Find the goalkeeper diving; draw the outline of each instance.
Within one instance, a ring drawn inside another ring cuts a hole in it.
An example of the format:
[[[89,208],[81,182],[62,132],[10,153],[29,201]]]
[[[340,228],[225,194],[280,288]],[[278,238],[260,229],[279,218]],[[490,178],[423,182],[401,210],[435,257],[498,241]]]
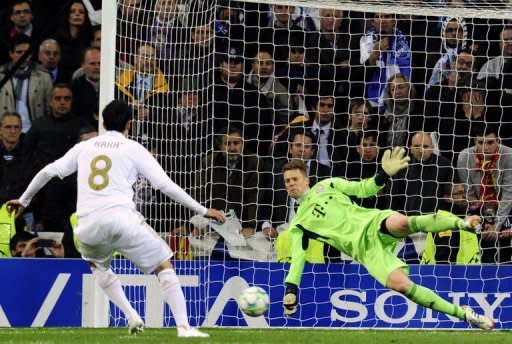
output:
[[[285,315],[292,316],[298,309],[298,290],[306,258],[306,249],[310,238],[330,245],[350,256],[363,265],[376,280],[386,287],[402,294],[413,302],[465,321],[484,330],[492,330],[495,323],[486,316],[478,314],[469,307],[462,307],[448,302],[429,289],[411,281],[408,276],[408,266],[394,254],[396,244],[408,235],[418,232],[428,232],[435,233],[447,230],[463,230],[475,233],[481,231],[481,218],[475,215],[462,219],[447,212],[417,216],[406,216],[391,210],[370,209],[361,207],[351,201],[350,196],[362,198],[374,195],[384,187],[389,178],[408,166],[409,158],[405,153],[405,149],[397,147],[392,150],[386,150],[382,158],[382,168],[375,176],[359,181],[350,181],[340,178],[330,178],[317,183],[310,189],[306,166],[302,161],[292,160],[283,166],[283,177],[288,194],[300,204],[290,227],[292,256],[290,269],[285,280],[286,290],[283,302]]]

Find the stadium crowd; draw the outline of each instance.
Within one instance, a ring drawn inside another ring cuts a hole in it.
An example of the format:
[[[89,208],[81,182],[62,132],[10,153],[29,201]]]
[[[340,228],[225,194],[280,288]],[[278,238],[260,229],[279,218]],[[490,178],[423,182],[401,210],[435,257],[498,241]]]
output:
[[[387,187],[374,197],[352,200],[366,207],[397,210],[409,216],[448,210],[458,215],[479,214],[485,219],[484,231],[477,235],[454,231],[412,235],[399,249],[399,256],[409,263],[512,263],[512,118],[508,118],[512,107],[512,20],[399,15],[249,3],[224,0],[121,0],[118,8],[115,79],[116,97],[127,102],[134,110],[130,136],[145,146],[156,157],[173,180],[206,206],[232,211],[240,221],[240,235],[249,243],[245,251],[231,246],[228,239],[212,235],[212,229],[189,223],[191,214],[152,189],[142,177],[134,186],[134,199],[138,209],[159,233],[166,236],[179,259],[205,255],[223,259],[235,258],[289,261],[286,225],[295,214],[296,202],[285,194],[281,168],[290,159],[306,161],[312,183],[330,176],[356,180],[369,177],[378,172],[381,153],[389,147],[406,146],[412,159],[408,168],[392,178]],[[101,0],[44,1],[14,0],[0,3],[0,153],[0,205],[19,196],[33,176],[48,163],[60,157],[77,142],[98,134],[101,31]],[[4,256],[53,256],[80,257],[73,243],[72,216],[76,199],[76,175],[47,184],[21,219],[13,220],[2,205],[0,212],[0,253]],[[337,250],[313,244],[307,258],[312,262],[346,261]],[[37,248],[38,232],[64,232],[61,248]],[[472,5],[472,1],[446,0],[446,7]],[[407,4],[430,1],[406,0]]]

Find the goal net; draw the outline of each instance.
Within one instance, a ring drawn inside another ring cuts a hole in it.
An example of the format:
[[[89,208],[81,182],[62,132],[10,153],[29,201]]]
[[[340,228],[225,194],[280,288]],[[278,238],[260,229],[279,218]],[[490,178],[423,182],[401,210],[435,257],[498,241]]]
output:
[[[114,97],[126,100],[135,109],[130,136],[148,148],[176,183],[206,206],[221,209],[230,214],[230,222],[224,226],[204,221],[151,188],[142,176],[134,187],[136,207],[175,252],[175,265],[183,283],[192,324],[208,326],[265,326],[412,328],[467,328],[466,323],[420,307],[377,283],[361,265],[331,247],[311,240],[301,287],[299,313],[294,319],[282,316],[283,281],[290,265],[290,239],[287,225],[295,213],[294,202],[287,196],[280,168],[291,158],[307,161],[311,184],[330,176],[356,180],[372,176],[378,171],[380,158],[386,148],[404,146],[412,158],[409,167],[390,180],[383,191],[372,197],[352,200],[367,208],[392,209],[411,216],[449,210],[457,215],[478,214],[484,217],[487,232],[479,236],[451,231],[434,234],[416,234],[396,245],[396,254],[411,266],[410,275],[414,282],[429,287],[451,302],[470,305],[496,320],[498,329],[512,327],[511,235],[512,174],[512,121],[509,117],[512,100],[512,5],[511,1],[424,1],[262,0],[258,1],[202,0],[118,0],[115,24],[103,23],[103,39],[116,43],[102,48],[115,49],[115,66],[102,67],[102,80],[109,90],[115,85]],[[151,284],[130,279],[140,274],[128,261],[115,261],[116,272],[122,275],[131,301],[152,326],[171,326],[175,324],[167,306],[156,306]],[[265,317],[247,318],[237,308],[235,301],[243,287],[256,284],[270,292],[271,309]],[[110,324],[119,327],[126,322],[121,312],[111,307]]]

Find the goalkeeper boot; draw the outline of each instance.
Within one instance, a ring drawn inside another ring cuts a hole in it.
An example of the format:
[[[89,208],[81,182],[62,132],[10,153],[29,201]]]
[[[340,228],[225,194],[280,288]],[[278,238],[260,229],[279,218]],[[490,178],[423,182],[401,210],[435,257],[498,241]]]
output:
[[[465,313],[465,318],[466,322],[483,330],[489,331],[493,329],[494,328],[494,324],[493,320],[490,319],[484,315],[481,315],[475,312],[471,307],[467,306],[463,306],[462,308],[464,309]]]
[[[477,234],[481,232],[482,228],[482,220],[480,216],[476,215],[471,215],[473,216],[468,216],[464,219],[462,228],[461,229],[472,233],[476,233]]]
[[[142,333],[144,329],[144,323],[140,317],[136,317],[138,318],[130,319],[128,322],[128,331],[130,335],[137,335],[138,333]]]
[[[180,326],[177,328],[178,332],[178,337],[183,338],[191,338],[196,337],[194,338],[201,337],[209,337],[209,334],[208,334],[197,329],[198,328],[191,327],[187,325],[188,326]]]

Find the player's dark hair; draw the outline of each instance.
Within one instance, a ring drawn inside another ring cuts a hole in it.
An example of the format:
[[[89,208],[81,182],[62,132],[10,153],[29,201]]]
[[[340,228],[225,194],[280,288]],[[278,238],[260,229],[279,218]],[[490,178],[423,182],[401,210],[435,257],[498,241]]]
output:
[[[122,133],[125,130],[126,124],[132,117],[132,110],[126,102],[118,100],[113,100],[105,107],[102,113],[103,118],[103,122],[106,130],[112,130],[117,131]]]
[[[284,172],[292,170],[300,170],[303,175],[307,177],[308,176],[307,171],[307,166],[305,162],[301,160],[297,159],[292,159],[292,160],[286,163],[282,168],[282,172],[284,175]]]

